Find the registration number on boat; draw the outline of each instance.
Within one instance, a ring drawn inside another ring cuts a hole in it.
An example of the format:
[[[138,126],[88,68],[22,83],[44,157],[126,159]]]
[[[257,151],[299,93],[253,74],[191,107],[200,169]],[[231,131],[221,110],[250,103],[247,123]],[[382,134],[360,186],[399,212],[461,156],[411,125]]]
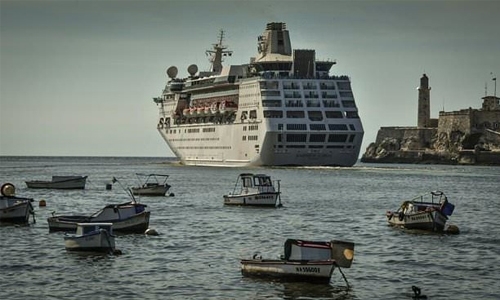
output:
[[[313,273],[320,273],[320,268],[316,267],[296,267],[296,272],[300,272]]]

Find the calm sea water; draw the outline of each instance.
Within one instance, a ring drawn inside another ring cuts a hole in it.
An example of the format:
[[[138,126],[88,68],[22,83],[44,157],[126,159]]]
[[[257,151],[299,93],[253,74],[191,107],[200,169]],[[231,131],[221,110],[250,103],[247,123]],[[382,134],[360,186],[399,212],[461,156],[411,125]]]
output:
[[[0,288],[2,299],[304,299],[411,299],[413,285],[418,286],[429,299],[498,299],[500,295],[500,174],[500,167],[359,164],[351,168],[219,168],[178,166],[163,158],[29,157],[0,157],[0,183],[11,182],[17,187],[17,195],[36,199],[36,223],[29,226],[0,226]],[[107,204],[130,201],[124,190],[116,182],[111,191],[105,188],[113,176],[124,186],[137,185],[137,173],[167,173],[175,197],[139,198],[151,211],[150,227],[158,231],[160,236],[121,235],[116,238],[117,247],[124,253],[120,256],[96,255],[81,255],[64,251],[63,233],[49,233],[46,218],[53,213],[93,213]],[[343,270],[352,288],[348,291],[340,273],[336,270],[329,285],[275,282],[241,277],[239,260],[259,252],[265,258],[277,258],[283,251],[283,242],[288,238],[323,240],[339,239],[355,242],[355,256],[352,268]],[[458,226],[462,233],[454,235],[407,232],[387,226],[384,212],[398,207],[402,201],[432,190],[443,190],[457,207],[449,222]],[[266,173],[281,181],[283,208],[273,209],[223,206],[222,195],[231,191],[240,172]],[[24,180],[49,180],[52,175],[88,175],[87,189],[78,191],[38,190],[27,189]],[[37,207],[40,199],[46,200],[47,207]]]

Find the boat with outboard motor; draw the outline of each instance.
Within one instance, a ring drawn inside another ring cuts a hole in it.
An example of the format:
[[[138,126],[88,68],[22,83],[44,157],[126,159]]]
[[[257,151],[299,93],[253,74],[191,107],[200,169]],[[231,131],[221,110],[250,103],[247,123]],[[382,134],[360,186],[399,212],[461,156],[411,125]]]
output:
[[[0,201],[0,223],[24,224],[29,223],[29,218],[31,214],[33,217],[33,222],[35,222],[35,214],[34,209],[32,205],[33,199],[29,198],[19,197],[15,196],[15,186],[10,183],[5,183],[0,187],[1,192]]]
[[[433,191],[428,194],[418,196],[410,200],[404,201],[396,211],[387,211],[386,215],[389,225],[396,226],[408,229],[416,229],[421,230],[436,231],[440,232],[445,230],[446,223],[448,219],[453,213],[455,206],[449,202],[447,196],[441,191]]]
[[[244,259],[240,261],[242,275],[252,277],[265,277],[288,281],[299,281],[321,283],[329,283],[333,272],[335,268],[345,268],[350,268],[354,257],[354,243],[342,241],[311,241],[295,239],[287,239],[284,245],[284,255],[279,259],[262,259],[259,255],[254,255],[252,259]]]

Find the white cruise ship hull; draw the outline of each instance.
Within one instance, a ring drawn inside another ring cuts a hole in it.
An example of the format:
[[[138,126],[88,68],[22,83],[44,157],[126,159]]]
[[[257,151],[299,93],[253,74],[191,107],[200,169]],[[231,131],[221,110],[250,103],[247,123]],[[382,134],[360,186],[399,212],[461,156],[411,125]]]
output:
[[[305,148],[291,148],[297,145],[289,144],[276,145],[273,141],[277,140],[278,133],[266,131],[266,126],[264,122],[253,124],[263,128],[257,135],[258,141],[251,143],[241,141],[244,135],[242,127],[248,127],[248,123],[187,125],[178,127],[193,132],[199,131],[199,134],[190,134],[188,138],[176,138],[177,133],[170,133],[170,129],[157,129],[170,148],[183,164],[195,166],[218,166],[233,167],[256,166],[334,166],[349,167],[355,164],[358,158],[362,139],[362,132],[357,143],[348,145],[349,149],[341,145],[336,148],[327,148],[328,145],[312,145],[320,148],[306,148],[310,145],[299,145]],[[203,132],[203,128],[210,128],[215,131],[208,134]]]

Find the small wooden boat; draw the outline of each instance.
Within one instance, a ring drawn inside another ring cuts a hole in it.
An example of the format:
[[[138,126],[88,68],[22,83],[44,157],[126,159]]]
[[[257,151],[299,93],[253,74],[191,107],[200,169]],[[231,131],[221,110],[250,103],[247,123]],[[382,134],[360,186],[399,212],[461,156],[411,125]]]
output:
[[[280,194],[280,180],[273,181],[277,186],[276,190],[270,176],[263,174],[241,173],[238,177],[232,193],[223,196],[225,206],[226,205],[259,206],[270,207],[282,206]]]
[[[15,195],[15,188],[13,184],[9,183],[6,183],[1,186],[0,207],[0,222],[3,223],[22,224],[29,223],[29,219],[30,215],[33,215],[33,220],[35,223],[34,210],[32,205],[33,199],[29,198],[17,197]]]
[[[91,215],[54,215],[47,219],[49,226],[49,231],[61,231],[72,232],[76,231],[78,223],[112,223],[114,232],[133,233],[144,233],[149,227],[150,212],[146,210],[147,205],[141,204],[133,201],[121,204],[113,204],[107,205],[102,209]]]
[[[341,241],[335,241],[325,242],[288,239],[284,245],[284,255],[279,259],[263,259],[256,255],[251,259],[245,259],[240,261],[242,275],[253,277],[267,277],[287,281],[300,281],[322,283],[329,283],[333,272],[335,268],[350,268],[353,260],[354,252],[354,243]]]
[[[387,211],[386,215],[389,225],[401,227],[408,229],[413,229],[435,231],[440,232],[444,230],[448,217],[452,215],[455,206],[449,202],[445,194],[440,191],[432,191],[429,195],[416,197],[408,201],[404,201],[400,207],[395,211]]]
[[[64,237],[65,247],[67,251],[78,251],[97,252],[112,253],[115,249],[115,237],[112,231],[112,223],[77,223],[76,228],[76,234],[68,234]]]
[[[27,188],[42,189],[83,189],[85,188],[87,176],[52,176],[52,181],[42,181],[38,180],[32,181],[26,181]]]
[[[136,175],[139,181],[139,186],[131,188],[133,195],[148,196],[165,196],[167,192],[171,186],[167,182],[169,175],[157,174],[143,174],[137,173]],[[141,177],[147,177],[142,183]],[[161,184],[159,178],[163,178]]]

